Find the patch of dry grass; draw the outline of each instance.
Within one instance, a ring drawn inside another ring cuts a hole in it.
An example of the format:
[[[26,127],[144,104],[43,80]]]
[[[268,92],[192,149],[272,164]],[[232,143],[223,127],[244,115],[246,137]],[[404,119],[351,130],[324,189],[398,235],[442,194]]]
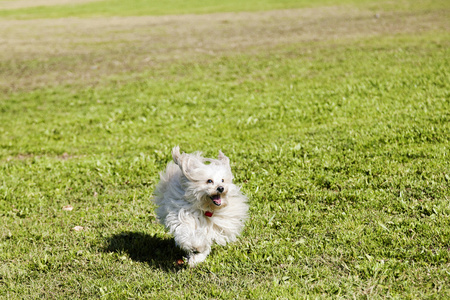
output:
[[[267,51],[275,47],[319,41],[350,39],[387,34],[397,34],[427,31],[449,30],[448,11],[388,12],[375,12],[369,9],[358,9],[346,7],[315,8],[258,12],[224,13],[198,15],[95,18],[87,19],[15,20],[0,20],[0,75],[3,79],[0,85],[2,91],[9,92],[33,89],[44,86],[72,83],[93,84],[111,75],[126,72],[140,72],[156,66],[162,67],[169,62],[204,60],[223,55]]]

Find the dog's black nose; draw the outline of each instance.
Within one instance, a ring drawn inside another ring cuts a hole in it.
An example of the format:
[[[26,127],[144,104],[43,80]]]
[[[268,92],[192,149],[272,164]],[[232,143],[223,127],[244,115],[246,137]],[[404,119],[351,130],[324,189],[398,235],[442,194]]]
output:
[[[221,193],[224,191],[224,187],[220,186],[217,188],[217,190],[220,194]]]

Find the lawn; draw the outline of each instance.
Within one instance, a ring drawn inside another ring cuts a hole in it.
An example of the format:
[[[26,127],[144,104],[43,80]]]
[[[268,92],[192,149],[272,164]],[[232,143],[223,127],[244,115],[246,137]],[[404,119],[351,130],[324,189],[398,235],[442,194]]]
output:
[[[225,9],[215,1],[171,1],[175,5],[114,0],[70,5],[13,8],[0,10],[0,189],[0,298],[13,299],[42,298],[168,299],[191,298],[234,299],[355,298],[448,299],[450,295],[450,81],[450,5],[445,1],[319,1],[260,1],[260,7],[251,9],[237,1],[228,1]],[[249,198],[250,216],[241,237],[233,245],[215,246],[206,261],[195,268],[176,267],[175,260],[183,255],[156,219],[151,197],[160,173],[170,159],[170,149],[177,144],[186,152],[200,150],[210,157],[222,150],[231,160],[235,181]],[[85,7],[96,7],[90,12],[104,10],[104,14],[86,13]]]

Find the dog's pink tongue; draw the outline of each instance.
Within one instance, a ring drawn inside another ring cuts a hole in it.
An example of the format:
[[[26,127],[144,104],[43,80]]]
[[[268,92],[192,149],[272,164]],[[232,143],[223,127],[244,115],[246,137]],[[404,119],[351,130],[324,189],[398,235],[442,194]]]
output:
[[[221,200],[220,195],[214,195],[212,198],[213,202],[217,205],[221,205]]]

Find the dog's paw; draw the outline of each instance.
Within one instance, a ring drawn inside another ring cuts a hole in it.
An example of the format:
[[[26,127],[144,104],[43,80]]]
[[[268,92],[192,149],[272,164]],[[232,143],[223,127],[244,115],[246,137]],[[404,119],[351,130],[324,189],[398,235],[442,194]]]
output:
[[[205,260],[208,255],[208,253],[197,253],[195,254],[193,253],[189,255],[187,262],[189,266],[189,267],[193,267],[197,266],[197,265]]]

